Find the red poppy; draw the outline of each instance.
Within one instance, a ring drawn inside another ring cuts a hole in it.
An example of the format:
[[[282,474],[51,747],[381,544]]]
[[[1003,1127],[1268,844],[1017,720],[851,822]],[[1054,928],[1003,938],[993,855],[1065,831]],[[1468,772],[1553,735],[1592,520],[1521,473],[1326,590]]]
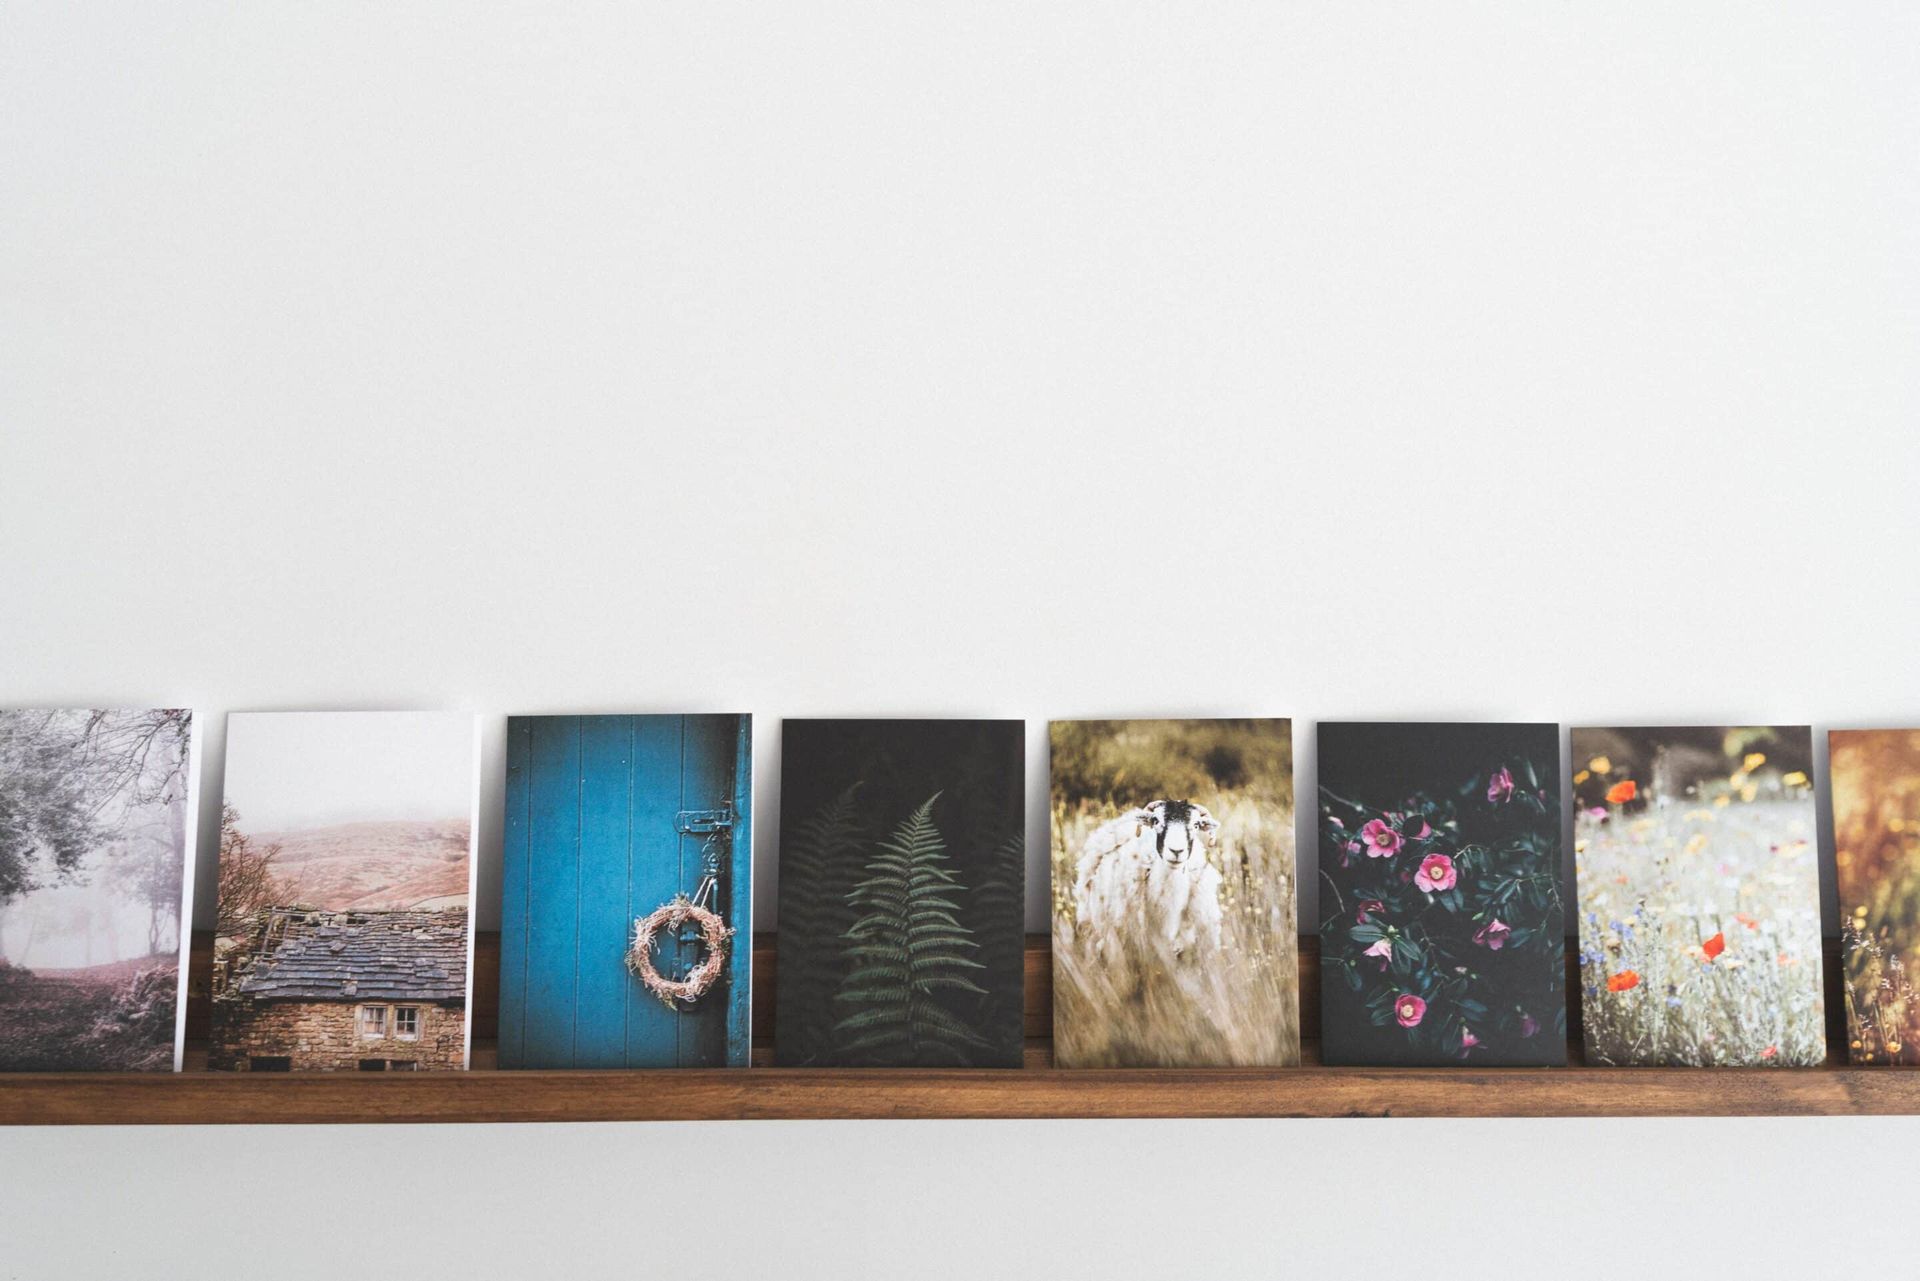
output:
[[[1725,940],[1724,933],[1717,933],[1702,944],[1702,951],[1710,961],[1718,957],[1725,949]]]
[[[1637,785],[1633,780],[1629,779],[1615,784],[1606,792],[1606,800],[1613,804],[1624,804],[1634,799],[1637,795]]]
[[[1608,978],[1607,987],[1610,992],[1619,992],[1631,989],[1639,985],[1641,979],[1637,972],[1632,970],[1625,970]]]

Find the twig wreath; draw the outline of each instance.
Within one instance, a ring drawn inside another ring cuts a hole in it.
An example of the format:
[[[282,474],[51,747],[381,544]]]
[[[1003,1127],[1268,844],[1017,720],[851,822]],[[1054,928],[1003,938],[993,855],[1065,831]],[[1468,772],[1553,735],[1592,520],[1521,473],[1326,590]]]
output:
[[[718,978],[725,964],[728,938],[735,932],[718,915],[681,895],[635,922],[633,939],[626,957],[627,968],[671,1010],[675,1001],[693,1002],[706,992]],[[664,978],[653,965],[650,948],[661,930],[676,931],[689,920],[697,925],[707,954],[683,979],[676,981]]]

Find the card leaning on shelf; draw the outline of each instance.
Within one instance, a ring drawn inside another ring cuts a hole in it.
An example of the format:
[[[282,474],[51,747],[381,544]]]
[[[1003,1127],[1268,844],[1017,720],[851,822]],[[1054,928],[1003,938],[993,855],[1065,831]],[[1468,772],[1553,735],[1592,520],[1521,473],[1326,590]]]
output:
[[[1021,1066],[1023,1039],[1023,724],[1018,721],[936,720],[787,720],[783,728],[776,1059],[782,1066]]]
[[[751,896],[751,717],[730,715],[517,716],[508,721],[499,1022],[499,1065],[503,1068],[646,1068],[747,1066],[750,1046]]]
[[[1841,926],[1850,1063],[1910,1066],[1920,1062],[1920,995],[1909,976],[1920,959],[1920,729],[1833,730],[1829,736],[1829,761]]]
[[[1584,1046],[1591,1064],[1698,1066],[1815,1066],[1825,1059],[1811,733],[1805,726],[1576,728],[1571,731]]]
[[[1322,723],[1318,728],[1320,914],[1323,1060],[1333,1065],[1564,1065],[1566,1053],[1558,727],[1552,724]]]
[[[1300,1061],[1291,732],[1288,720],[1204,720],[1055,721],[1050,726],[1054,1056],[1059,1067],[1169,1067],[1292,1066]]]
[[[181,1055],[196,774],[192,713],[183,709],[0,710],[0,1071],[178,1070]]]
[[[473,826],[478,774],[477,720],[469,714],[426,712],[303,712],[230,714],[221,825],[209,1067],[245,1071],[459,1070],[469,1062],[472,961]]]

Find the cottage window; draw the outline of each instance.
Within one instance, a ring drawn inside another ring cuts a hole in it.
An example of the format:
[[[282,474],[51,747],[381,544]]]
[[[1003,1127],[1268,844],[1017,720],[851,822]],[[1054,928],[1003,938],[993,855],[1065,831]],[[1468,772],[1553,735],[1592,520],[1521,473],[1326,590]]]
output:
[[[417,1040],[419,1036],[420,1018],[420,1007],[398,1006],[395,1010],[395,1035],[400,1040]]]
[[[388,1025],[388,1007],[381,1005],[366,1005],[359,1008],[360,1034],[365,1039],[378,1039],[386,1036]]]

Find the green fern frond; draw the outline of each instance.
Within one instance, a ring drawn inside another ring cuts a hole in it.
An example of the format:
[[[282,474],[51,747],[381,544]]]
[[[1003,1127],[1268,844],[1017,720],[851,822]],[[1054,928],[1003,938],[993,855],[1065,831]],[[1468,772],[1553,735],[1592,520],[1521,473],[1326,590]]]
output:
[[[986,991],[965,977],[966,971],[986,968],[969,956],[981,946],[961,919],[964,886],[949,865],[944,841],[931,815],[938,793],[916,809],[877,845],[847,901],[862,914],[845,931],[855,965],[836,998],[851,1010],[835,1025],[836,1057],[907,1064],[968,1063],[971,1050],[991,1045],[958,1011],[940,1002],[940,994],[984,995]]]
[[[855,806],[861,784],[857,781],[811,818],[797,824],[783,846],[782,936],[809,941],[806,947],[792,949],[783,971],[782,1002],[791,1001],[793,1010],[805,1012],[798,1021],[801,1062],[812,1061],[831,1048],[832,998],[848,959],[830,942],[843,937],[858,915],[847,897],[860,872],[860,854],[865,835]]]
[[[978,922],[979,956],[985,967],[1006,974],[1019,974],[1024,963],[1025,845],[1023,836],[1015,832],[1004,839],[987,859],[972,897],[973,919]],[[1022,1032],[1022,994],[1018,987],[997,989],[982,996],[978,1004],[978,1023],[996,1043],[1018,1043]]]

